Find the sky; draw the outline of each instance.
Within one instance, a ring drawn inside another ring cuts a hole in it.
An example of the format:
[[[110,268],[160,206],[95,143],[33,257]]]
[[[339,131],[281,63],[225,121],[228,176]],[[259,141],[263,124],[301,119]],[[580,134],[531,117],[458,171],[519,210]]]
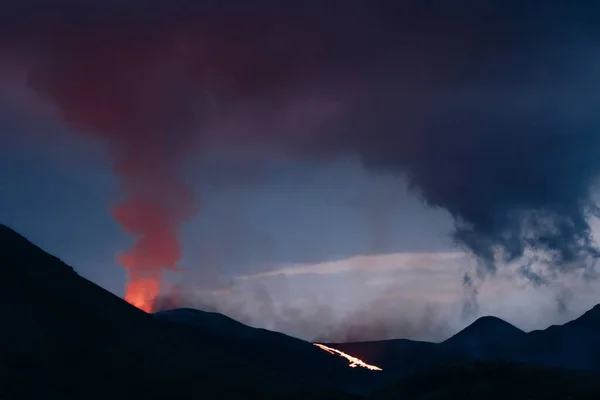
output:
[[[204,3],[62,1],[52,10],[38,0],[5,6],[0,51],[0,220],[75,268],[82,276],[135,303],[161,292],[153,307],[189,306],[224,313],[252,325],[281,331],[310,340],[337,341],[397,338],[442,340],[480,316],[494,314],[528,331],[567,321],[600,301],[600,284],[596,278],[597,178],[600,173],[600,142],[597,94],[598,28],[588,19],[597,5],[553,0],[543,8],[518,2],[407,2],[403,5],[385,1],[333,3],[291,2],[284,7],[271,1]]]

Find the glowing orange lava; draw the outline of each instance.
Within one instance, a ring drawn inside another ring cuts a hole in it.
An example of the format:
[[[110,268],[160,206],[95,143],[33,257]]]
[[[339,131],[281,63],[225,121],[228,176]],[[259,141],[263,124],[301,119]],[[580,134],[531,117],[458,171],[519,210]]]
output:
[[[144,279],[140,279],[131,281],[127,283],[125,298],[126,301],[146,312],[152,312],[154,300],[160,294],[160,281],[157,279],[148,278]]]
[[[370,370],[377,371],[382,371],[382,369],[376,366],[368,364],[357,358],[349,355],[339,350],[325,346],[325,345],[314,343],[314,345],[331,354],[337,354],[345,358],[350,362],[349,366],[353,368],[357,367],[361,367],[366,368]]]

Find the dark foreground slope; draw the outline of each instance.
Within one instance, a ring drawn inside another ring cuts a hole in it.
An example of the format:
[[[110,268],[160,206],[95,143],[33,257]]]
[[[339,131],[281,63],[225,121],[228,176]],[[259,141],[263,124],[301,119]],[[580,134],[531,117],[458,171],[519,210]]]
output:
[[[449,365],[428,369],[416,374],[372,395],[372,400],[438,400],[455,399],[518,400],[561,400],[565,399],[576,400],[597,400],[600,396],[600,374],[592,372],[578,371],[505,362],[480,361],[455,365]]]
[[[73,269],[41,250],[5,226],[0,225],[0,310],[2,318],[0,333],[0,398],[5,399],[143,399],[284,398],[349,398],[343,394],[260,365],[237,354],[206,336],[205,340],[174,324],[164,322],[139,310],[76,274]],[[322,356],[337,363],[344,368],[348,368],[342,361],[326,353]]]

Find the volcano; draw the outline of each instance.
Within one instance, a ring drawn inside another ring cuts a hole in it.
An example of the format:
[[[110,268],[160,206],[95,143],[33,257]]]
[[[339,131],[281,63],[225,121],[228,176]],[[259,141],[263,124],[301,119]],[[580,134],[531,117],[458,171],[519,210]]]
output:
[[[345,360],[316,348],[310,343],[287,337],[294,344],[288,345],[282,334],[272,334],[283,337],[278,341],[270,339],[255,341],[246,345],[219,332],[167,321],[161,317],[148,314],[80,276],[70,267],[57,258],[48,254],[6,226],[0,226],[0,264],[3,268],[0,283],[0,302],[3,324],[0,334],[0,399],[45,398],[77,399],[140,398],[348,398],[353,396],[339,392],[339,383],[359,380],[362,371],[349,368]],[[269,353],[273,356],[257,359],[251,356],[268,350],[259,343],[277,347]],[[332,381],[329,376],[338,376]]]
[[[250,327],[223,315],[190,309],[178,309],[149,314],[78,275],[74,269],[31,243],[10,228],[0,225],[0,306],[3,324],[0,330],[0,399],[100,399],[115,398],[140,399],[392,399],[448,399],[469,397],[492,398],[600,398],[600,350],[597,339],[600,328],[600,306],[595,307],[579,318],[564,325],[527,333],[497,318],[487,317],[479,320],[445,342],[431,343],[400,339],[377,342],[330,344],[320,346],[276,332]],[[339,352],[383,370],[351,366]]]

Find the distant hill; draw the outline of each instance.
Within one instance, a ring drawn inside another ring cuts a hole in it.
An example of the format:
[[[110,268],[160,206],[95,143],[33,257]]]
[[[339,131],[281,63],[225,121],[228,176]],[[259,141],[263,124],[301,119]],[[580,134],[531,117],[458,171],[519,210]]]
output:
[[[490,316],[486,316],[478,319],[466,328],[455,335],[446,340],[445,344],[449,346],[469,346],[475,343],[484,346],[496,344],[502,341],[510,340],[510,341],[522,339],[526,333],[500,318]]]
[[[444,352],[456,355],[462,358],[475,359],[513,359],[519,356],[519,347],[514,345],[520,343],[525,339],[526,333],[507,322],[499,318],[490,316],[486,316],[478,319],[466,328],[448,339],[440,346]]]
[[[286,374],[246,356],[227,346],[226,339],[216,340],[219,334],[207,332],[203,334],[147,314],[76,274],[73,269],[34,245],[7,227],[0,224],[0,307],[3,322],[0,331],[0,399],[108,399],[121,398],[134,399],[291,398],[346,399],[350,396],[291,374]],[[338,368],[343,371],[351,370],[345,361],[306,344],[318,362],[334,371]],[[281,358],[280,364],[303,362]]]

